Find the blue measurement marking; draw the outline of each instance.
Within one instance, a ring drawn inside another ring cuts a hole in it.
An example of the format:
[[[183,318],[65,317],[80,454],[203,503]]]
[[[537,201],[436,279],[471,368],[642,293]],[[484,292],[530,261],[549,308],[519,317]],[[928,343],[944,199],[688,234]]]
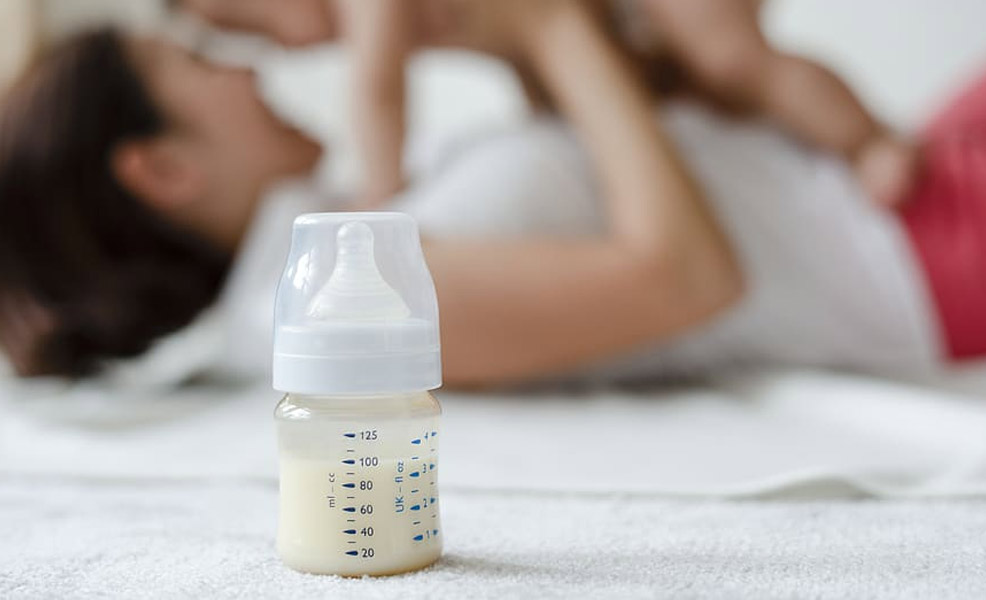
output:
[[[358,551],[348,551],[347,550],[346,555],[353,556],[358,556]]]
[[[412,489],[411,491],[412,495],[413,493],[417,493],[421,490],[417,489]]]
[[[412,460],[419,460],[420,457],[416,456],[412,456],[411,459]]]
[[[410,510],[415,511],[419,511],[421,508],[421,506],[419,505],[414,505],[410,507]]]
[[[344,483],[346,484],[342,484],[342,487],[351,489],[355,488],[355,483]]]
[[[416,526],[421,524],[421,521],[416,521],[412,522],[412,525]]]
[[[430,435],[426,432],[423,437],[427,440],[429,436]]]
[[[430,463],[429,466],[430,469],[434,470],[436,466],[435,463]]]
[[[437,437],[438,433],[437,431],[432,431],[431,434],[432,437]]]
[[[346,459],[342,460],[343,465],[344,464],[350,465],[354,465],[356,461],[353,459]]]
[[[409,474],[410,477],[415,478],[419,477],[420,473],[417,471],[416,471]]]
[[[419,445],[421,444],[421,439],[413,439],[411,442],[412,444]]]
[[[356,510],[356,508],[354,507],[344,507],[342,510],[345,512],[354,513]]]
[[[432,497],[430,499],[430,503],[434,504],[436,502],[436,498]]]
[[[357,434],[353,433],[343,433],[344,437],[349,438],[355,438]]]
[[[424,538],[424,536],[420,534],[413,537],[414,542],[415,541],[422,541]]]
[[[347,529],[349,530],[344,530],[343,533],[349,535],[354,535],[358,532],[354,529]]]
[[[438,535],[438,531],[437,529],[433,529],[432,531],[432,535]]]

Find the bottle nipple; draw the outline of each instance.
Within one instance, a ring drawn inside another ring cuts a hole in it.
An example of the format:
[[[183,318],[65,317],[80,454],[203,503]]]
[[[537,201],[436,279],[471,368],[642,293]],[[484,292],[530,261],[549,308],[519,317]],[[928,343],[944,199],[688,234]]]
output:
[[[337,253],[335,267],[327,283],[311,302],[307,315],[313,318],[327,320],[388,320],[408,318],[412,313],[401,296],[384,280],[377,266],[374,250],[374,233],[368,225],[359,221],[343,224],[337,235]]]

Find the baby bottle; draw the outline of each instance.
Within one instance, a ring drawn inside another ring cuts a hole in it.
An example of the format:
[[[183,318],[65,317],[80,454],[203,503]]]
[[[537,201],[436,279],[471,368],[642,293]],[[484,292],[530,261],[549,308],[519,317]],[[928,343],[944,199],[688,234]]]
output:
[[[275,410],[279,444],[280,498],[277,550],[286,565],[302,572],[348,576],[397,574],[422,568],[438,560],[442,547],[437,478],[440,404],[428,392],[441,386],[438,310],[434,286],[423,257],[416,224],[409,216],[396,213],[344,213],[303,215],[295,221],[290,256],[277,293],[273,366],[273,388],[287,394]]]

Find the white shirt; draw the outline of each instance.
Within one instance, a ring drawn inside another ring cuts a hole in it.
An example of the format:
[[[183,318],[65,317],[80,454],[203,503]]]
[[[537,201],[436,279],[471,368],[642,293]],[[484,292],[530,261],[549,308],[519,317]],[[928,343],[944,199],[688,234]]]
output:
[[[748,294],[742,302],[715,321],[677,339],[653,344],[579,372],[579,378],[634,379],[691,373],[747,363],[840,367],[880,373],[926,370],[939,364],[940,345],[924,285],[902,228],[893,216],[871,205],[840,160],[804,148],[782,134],[760,124],[732,122],[691,106],[664,108],[662,120],[733,241],[748,279]],[[397,199],[391,208],[408,212],[419,221],[423,235],[433,237],[513,237],[533,235],[587,236],[605,230],[605,219],[592,168],[570,131],[555,121],[541,121],[451,147],[410,191]],[[332,209],[332,205],[309,187],[294,185],[277,189],[259,213],[223,296],[229,336],[225,367],[253,374],[268,372],[273,296],[290,240],[291,220],[302,212]]]

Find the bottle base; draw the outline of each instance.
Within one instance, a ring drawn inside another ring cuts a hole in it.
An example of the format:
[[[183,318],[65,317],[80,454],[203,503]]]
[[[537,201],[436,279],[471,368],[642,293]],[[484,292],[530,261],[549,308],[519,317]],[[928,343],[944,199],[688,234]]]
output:
[[[384,577],[404,574],[420,570],[433,565],[441,558],[442,551],[440,546],[433,552],[423,553],[419,556],[406,558],[402,560],[376,564],[371,564],[367,561],[350,563],[341,562],[336,559],[327,560],[323,558],[286,552],[279,550],[279,555],[284,565],[298,572],[315,575],[330,575],[351,578],[368,577]]]

